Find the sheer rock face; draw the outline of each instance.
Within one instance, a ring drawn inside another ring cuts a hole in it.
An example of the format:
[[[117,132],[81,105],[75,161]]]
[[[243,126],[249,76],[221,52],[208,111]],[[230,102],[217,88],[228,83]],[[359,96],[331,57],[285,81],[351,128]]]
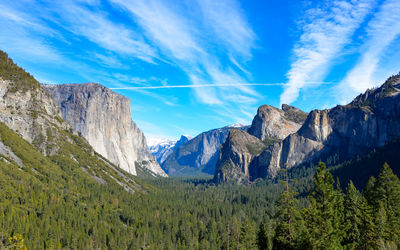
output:
[[[247,183],[250,181],[252,173],[251,174],[250,164],[252,161],[266,146],[262,141],[244,131],[236,129],[231,129],[229,135],[225,142],[222,146],[220,151],[219,158],[217,163],[214,177],[214,181],[218,183],[225,182]]]
[[[302,127],[295,133],[290,135],[281,142],[276,143],[269,147],[259,156],[255,160],[255,169],[259,177],[274,177],[280,168],[284,166],[293,167],[319,160],[326,160],[327,157],[335,155],[341,161],[352,158],[358,155],[361,156],[369,152],[373,149],[384,145],[392,140],[400,137],[400,75],[389,78],[381,88],[370,90],[354,99],[354,101],[345,106],[338,106],[334,108],[326,110],[315,110],[310,113]]]
[[[248,131],[252,135],[262,140],[270,138],[280,139],[281,140],[285,138],[290,134],[294,133],[301,127],[308,114],[294,107],[284,104],[280,110],[276,108],[268,105],[264,105],[259,108],[256,115],[253,120],[252,124]]]
[[[56,153],[59,148],[55,142],[47,137],[54,137],[56,132],[55,127],[61,128],[67,131],[70,127],[69,124],[62,120],[60,111],[50,95],[40,87],[39,82],[35,87],[22,90],[22,88],[16,87],[18,83],[2,79],[0,75],[0,121],[4,123],[15,132],[20,135],[27,141],[35,146],[39,151],[45,155],[52,155]]]
[[[121,168],[136,176],[136,166],[140,166],[149,170],[156,175],[162,176],[166,176],[165,172],[160,168],[159,164],[155,161],[148,148],[144,134],[131,119],[130,100],[114,92],[107,88],[94,83],[81,84],[47,85],[43,86],[53,97],[55,101],[61,109],[62,117],[68,122],[83,136],[96,151]]]

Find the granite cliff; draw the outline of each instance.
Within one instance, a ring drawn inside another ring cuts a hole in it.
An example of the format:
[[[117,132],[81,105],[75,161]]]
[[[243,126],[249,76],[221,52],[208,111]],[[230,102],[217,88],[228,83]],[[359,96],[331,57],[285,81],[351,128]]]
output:
[[[259,107],[250,127],[248,133],[262,140],[271,139],[276,139],[281,140],[285,138],[289,135],[297,131],[303,124],[307,117],[307,113],[304,112],[294,107],[284,104],[283,103],[282,109],[278,109],[272,106],[266,105]]]
[[[84,137],[95,150],[113,163],[133,175],[137,174],[136,167],[140,167],[151,172],[153,175],[162,176],[166,176],[165,172],[161,169],[158,163],[154,159],[148,148],[144,134],[131,119],[130,100],[127,98],[118,94],[103,86],[93,83],[80,84],[44,85],[44,88],[50,93],[61,110],[62,116],[76,130]]]

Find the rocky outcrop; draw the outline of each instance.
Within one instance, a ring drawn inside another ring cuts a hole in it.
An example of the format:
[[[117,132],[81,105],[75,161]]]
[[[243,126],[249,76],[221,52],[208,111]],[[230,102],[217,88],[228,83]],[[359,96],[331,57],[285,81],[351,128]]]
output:
[[[0,122],[2,122],[18,134],[22,136],[25,140],[32,144],[44,155],[53,155],[58,151],[59,147],[57,142],[54,138],[58,138],[56,129],[60,128],[64,130],[69,130],[70,126],[61,118],[61,114],[56,104],[48,93],[41,88],[40,84],[28,73],[13,63],[6,53],[0,51]]]
[[[173,153],[169,155],[162,165],[162,168],[170,175],[188,175],[190,176],[202,174],[214,174],[215,170],[215,166],[219,156],[219,150],[221,146],[225,141],[231,129],[236,128],[244,130],[247,130],[248,127],[241,125],[236,125],[232,126],[229,126],[204,132],[179,147],[175,147]]]
[[[174,149],[179,147],[184,144],[188,142],[193,137],[182,135],[178,141],[166,140],[161,140],[157,142],[156,141],[153,145],[149,145],[150,152],[151,152],[157,161],[160,165],[164,163],[164,162],[170,154],[172,154]]]
[[[256,157],[269,145],[280,141],[285,138],[290,134],[295,133],[301,126],[306,118],[306,113],[294,107],[283,104],[281,110],[268,105],[264,105],[259,108],[247,133],[245,131],[232,133],[228,137],[221,150],[214,175],[214,181],[218,183],[227,182],[247,183],[256,178],[258,173],[250,166]]]
[[[236,129],[231,129],[228,137],[222,146],[220,151],[219,158],[217,163],[214,177],[214,181],[218,183],[221,182],[249,183],[251,176],[250,164],[252,160],[266,148],[266,144],[257,138],[244,131]]]
[[[80,84],[46,85],[43,86],[52,96],[60,108],[63,118],[72,125],[73,128],[81,133],[81,134],[98,153],[102,155],[113,163],[131,174],[136,175],[136,166],[150,170],[153,174],[161,176],[166,176],[165,172],[160,168],[159,164],[155,161],[148,148],[145,136],[137,126],[131,119],[130,100],[98,84],[92,83]]]
[[[285,138],[289,135],[297,131],[302,125],[308,114],[294,107],[284,104],[283,103],[282,109],[278,109],[274,107],[268,105],[264,105],[258,108],[257,114],[256,114],[248,131],[248,133],[262,140],[272,138],[281,140]]]
[[[357,97],[350,104],[326,110],[315,110],[310,113],[305,122],[298,132],[290,135],[284,140],[269,147],[254,160],[254,169],[257,177],[274,177],[280,168],[286,166],[290,168],[320,160],[324,160],[334,156],[338,162],[364,155],[374,149],[380,147],[393,140],[400,137],[400,75],[396,75],[388,79],[380,88],[369,90],[365,93]]]

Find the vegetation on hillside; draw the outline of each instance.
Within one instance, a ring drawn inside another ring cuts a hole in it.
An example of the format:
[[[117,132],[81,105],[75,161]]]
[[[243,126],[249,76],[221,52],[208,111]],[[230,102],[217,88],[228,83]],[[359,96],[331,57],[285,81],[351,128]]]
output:
[[[309,114],[298,110],[287,110],[286,112],[285,110],[284,116],[285,118],[294,122],[300,124],[304,123],[307,118],[308,115]]]
[[[39,87],[40,83],[36,81],[33,76],[28,73],[23,69],[16,65],[11,58],[8,57],[7,53],[0,50],[0,79],[11,81],[13,86],[9,90],[10,92],[14,92],[18,90],[27,91],[25,90],[35,89]]]
[[[19,234],[23,237],[25,245],[30,249],[60,248],[69,247],[81,249],[98,248],[124,248],[130,244],[133,233],[132,227],[126,227],[123,218],[125,213],[132,213],[131,206],[135,201],[135,196],[128,192],[114,180],[129,186],[126,181],[108,166],[106,161],[85,151],[86,143],[82,138],[76,136],[74,144],[66,142],[62,145],[59,154],[46,158],[28,143],[0,122],[0,138],[3,144],[9,148],[24,163],[21,167],[9,156],[0,154],[0,249],[10,244],[10,239]],[[130,188],[137,190],[135,184],[131,183]],[[103,180],[104,184],[99,184]]]

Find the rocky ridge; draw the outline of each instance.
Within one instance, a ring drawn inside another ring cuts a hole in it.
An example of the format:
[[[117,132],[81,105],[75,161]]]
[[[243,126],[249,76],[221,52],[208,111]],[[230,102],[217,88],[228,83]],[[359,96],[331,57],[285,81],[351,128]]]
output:
[[[306,121],[300,130],[296,133],[289,136],[281,142],[273,145],[265,150],[256,160],[255,165],[260,177],[273,177],[277,175],[278,170],[284,166],[289,168],[320,160],[325,160],[329,157],[335,156],[338,162],[353,158],[357,156],[362,156],[374,149],[382,146],[391,141],[400,137],[400,74],[389,78],[381,87],[375,89],[369,90],[355,98],[353,102],[345,106],[339,105],[331,109],[323,110],[315,110],[310,113]]]
[[[348,105],[339,105],[331,109],[321,110],[313,110],[308,116],[305,122],[297,132],[289,135],[283,140],[270,145],[260,154],[253,159],[249,166],[250,181],[260,178],[274,178],[281,168],[291,168],[316,163],[321,160],[338,164],[347,160],[366,155],[373,150],[381,147],[400,137],[400,74],[391,77],[380,87],[369,90],[358,96]]]
[[[141,167],[148,170],[155,175],[160,176],[167,176],[153,157],[148,148],[144,134],[131,119],[130,100],[127,98],[116,93],[105,87],[95,83],[80,84],[46,85],[43,86],[52,96],[60,108],[62,117],[72,125],[72,127],[80,133],[98,153],[102,155],[113,163],[131,174],[136,175],[136,167]]]

